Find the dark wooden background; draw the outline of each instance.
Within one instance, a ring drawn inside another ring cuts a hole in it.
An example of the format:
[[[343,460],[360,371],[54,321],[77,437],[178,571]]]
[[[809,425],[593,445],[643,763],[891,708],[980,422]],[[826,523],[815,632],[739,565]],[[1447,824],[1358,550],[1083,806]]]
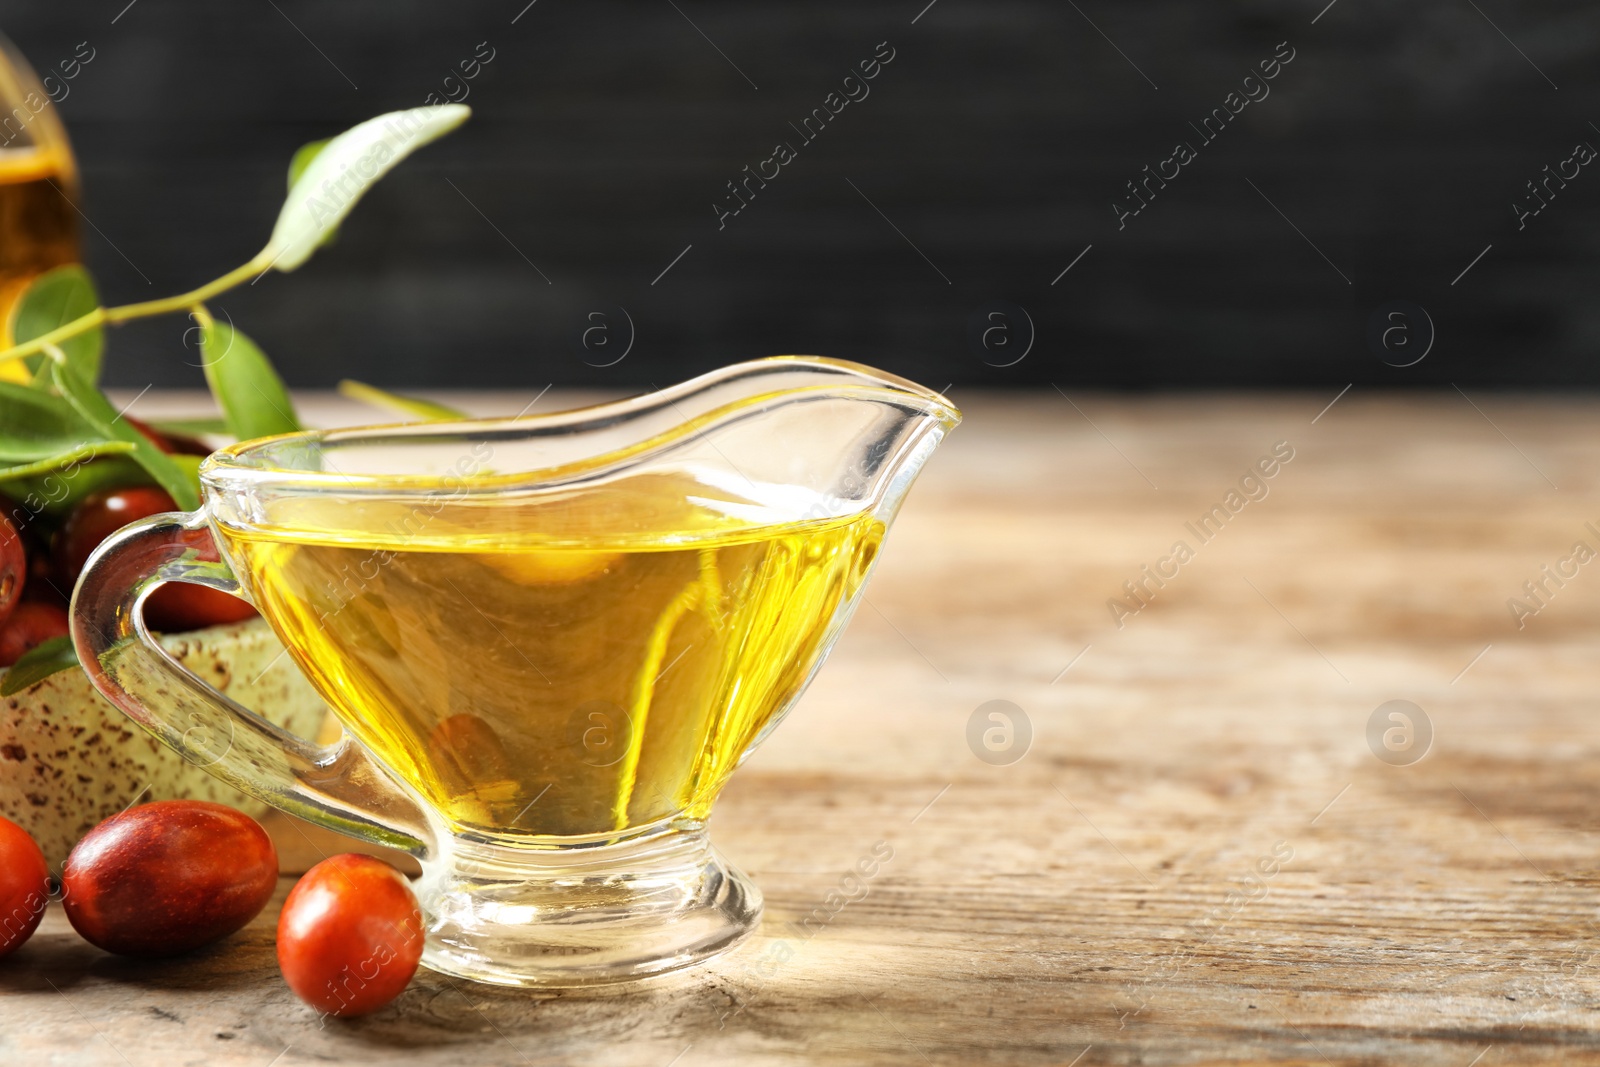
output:
[[[960,0],[869,2],[718,0],[342,0],[4,2],[0,27],[43,69],[88,41],[96,52],[62,104],[86,175],[87,257],[114,300],[172,293],[246,260],[263,242],[282,196],[283,168],[294,147],[381,111],[420,103],[485,41],[496,57],[469,86],[475,119],[452,139],[427,149],[370,194],[333,249],[218,304],[274,356],[294,386],[325,386],[347,374],[402,386],[665,383],[740,357],[806,351],[869,361],[943,387],[948,382],[1145,388],[1388,385],[1551,387],[1600,383],[1600,167],[1589,167],[1520,233],[1510,204],[1582,139],[1600,146],[1600,6],[1589,0],[1314,0],[1152,1]],[[749,208],[720,232],[711,206],[725,186],[887,39],[897,58]],[[1155,164],[1285,39],[1297,56],[1256,103],[1120,233],[1110,205],[1145,164]],[[174,322],[125,328],[115,337],[109,377],[123,386],[198,384]],[[1426,308],[1438,339],[1421,364],[1400,370],[1380,362],[1364,336],[1373,309],[1401,298]],[[969,320],[996,299],[1026,308],[1037,336],[1022,362],[996,369],[970,341]],[[613,347],[589,352],[580,341],[594,311],[607,314]],[[635,323],[632,351],[608,368],[628,336],[619,308]]]

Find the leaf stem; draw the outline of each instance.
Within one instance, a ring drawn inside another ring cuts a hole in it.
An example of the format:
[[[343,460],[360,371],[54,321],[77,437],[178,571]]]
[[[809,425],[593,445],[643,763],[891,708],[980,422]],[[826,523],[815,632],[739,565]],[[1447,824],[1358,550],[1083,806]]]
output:
[[[107,320],[108,308],[98,307],[92,311],[66,324],[24,343],[0,352],[0,363],[23,358],[39,353],[99,326]]]
[[[167,298],[106,309],[106,322],[113,324],[132,319],[185,310],[239,284],[247,279],[268,269],[269,264],[260,262],[259,257],[192,291]]]
[[[214,327],[214,319],[203,303],[196,302],[190,309],[190,314],[202,332],[202,344],[204,339]]]
[[[172,297],[109,308],[100,307],[45,334],[0,352],[0,363],[30,356],[105,324],[116,324],[130,320],[190,309],[209,298],[234,287],[252,276],[262,273],[273,265],[259,257],[210,282],[191,291]]]

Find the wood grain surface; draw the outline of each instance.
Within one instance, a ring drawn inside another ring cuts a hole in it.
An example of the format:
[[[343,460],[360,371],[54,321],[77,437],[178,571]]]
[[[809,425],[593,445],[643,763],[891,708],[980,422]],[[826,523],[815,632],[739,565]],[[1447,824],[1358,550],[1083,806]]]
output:
[[[714,817],[715,838],[767,893],[760,934],[711,966],[634,987],[540,995],[499,990],[422,973],[398,1002],[368,1019],[322,1025],[276,974],[272,937],[278,901],[241,934],[188,958],[152,964],[113,959],[78,939],[55,908],[29,944],[0,967],[0,1062],[10,1065],[589,1064],[1117,1064],[1280,1063],[1494,1065],[1600,1061],[1596,799],[1600,792],[1600,725],[1595,718],[1600,570],[1581,566],[1519,630],[1506,604],[1581,541],[1599,549],[1600,405],[1586,400],[1364,395],[1358,388],[1325,411],[1328,395],[1122,400],[1096,396],[961,394],[968,417],[912,494],[861,611],[797,712],[733,780]],[[1434,734],[1427,756],[1406,766],[1382,762],[1368,742],[1368,719],[1389,700],[1413,701]],[[1013,701],[1033,734],[994,766],[968,746],[969,719],[990,700]],[[1185,531],[1281,441],[1294,453],[1208,544]],[[1182,539],[1195,554],[1119,629],[1106,603]],[[291,866],[343,845],[284,824],[278,830]],[[893,853],[867,881],[847,876],[876,847]]]

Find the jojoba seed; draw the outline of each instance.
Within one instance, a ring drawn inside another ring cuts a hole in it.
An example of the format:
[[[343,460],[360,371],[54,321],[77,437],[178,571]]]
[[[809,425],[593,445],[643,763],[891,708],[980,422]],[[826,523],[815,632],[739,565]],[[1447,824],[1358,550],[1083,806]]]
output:
[[[155,802],[132,808],[101,823],[78,843],[69,856],[63,874],[63,907],[73,927],[87,940],[106,951],[124,955],[153,957],[176,955],[202,946],[238,931],[260,912],[276,889],[279,862],[272,841],[256,821],[234,809],[209,802],[178,800]]]

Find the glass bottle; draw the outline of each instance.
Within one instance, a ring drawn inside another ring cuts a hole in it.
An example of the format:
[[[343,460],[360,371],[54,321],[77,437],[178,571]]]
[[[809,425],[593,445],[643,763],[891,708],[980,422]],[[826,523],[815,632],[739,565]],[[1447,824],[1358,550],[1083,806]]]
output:
[[[10,325],[15,300],[33,277],[56,266],[79,260],[76,201],[79,188],[78,169],[55,103],[25,59],[5,37],[0,34],[0,344],[11,345]],[[23,374],[21,361],[0,364],[0,380],[17,380]]]

